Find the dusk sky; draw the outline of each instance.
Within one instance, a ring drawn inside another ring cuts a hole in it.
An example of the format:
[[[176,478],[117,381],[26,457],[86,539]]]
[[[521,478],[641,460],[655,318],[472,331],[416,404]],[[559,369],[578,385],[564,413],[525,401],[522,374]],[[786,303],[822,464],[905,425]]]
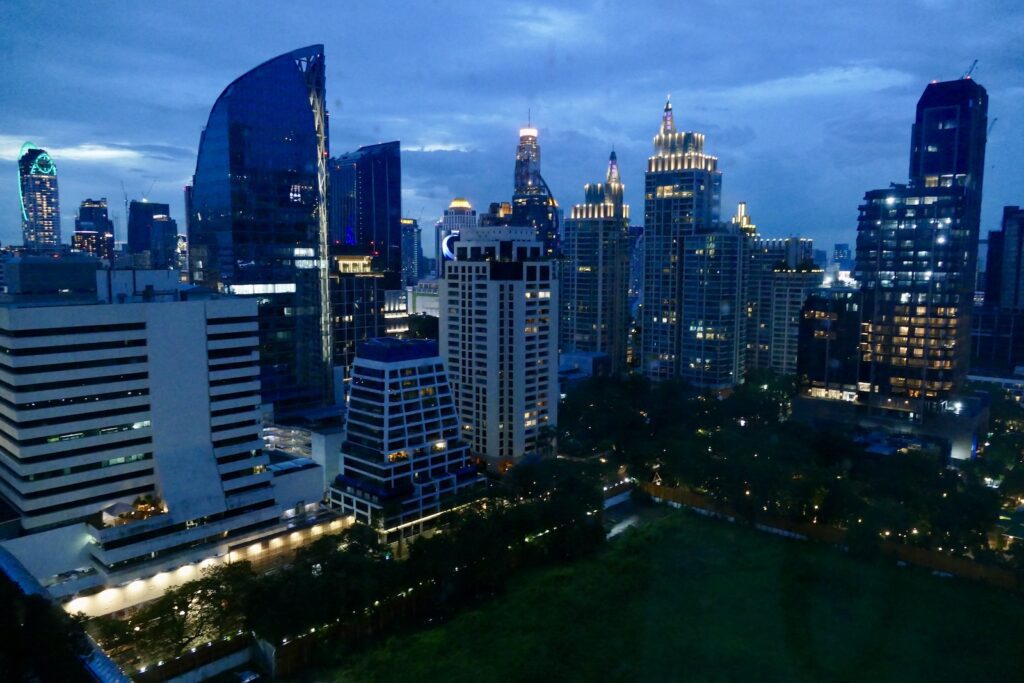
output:
[[[916,100],[929,81],[958,78],[978,58],[975,79],[989,90],[989,121],[999,118],[988,140],[982,232],[997,227],[1002,205],[1024,203],[1024,45],[1024,2],[935,0],[836,2],[583,2],[550,4],[491,2],[303,2],[43,3],[6,1],[0,7],[0,152],[7,169],[0,184],[0,241],[21,243],[16,156],[26,139],[48,150],[58,166],[64,242],[69,242],[78,203],[84,198],[107,196],[124,239],[122,181],[130,197],[167,202],[184,233],[183,186],[191,179],[200,132],[218,95],[236,76],[281,53],[313,43],[325,44],[332,155],[379,141],[400,139],[403,153],[403,213],[430,226],[454,195],[467,197],[478,209],[512,194],[514,150],[529,109],[540,134],[543,174],[563,208],[582,201],[584,183],[603,179],[608,153],[616,149],[634,224],[643,222],[642,177],[666,95],[671,92],[677,127],[706,133],[706,151],[718,156],[723,176],[723,217],[732,215],[737,201],[744,200],[763,235],[805,234],[830,250],[833,242],[854,240],[858,202],[866,190],[906,181],[910,131]]]

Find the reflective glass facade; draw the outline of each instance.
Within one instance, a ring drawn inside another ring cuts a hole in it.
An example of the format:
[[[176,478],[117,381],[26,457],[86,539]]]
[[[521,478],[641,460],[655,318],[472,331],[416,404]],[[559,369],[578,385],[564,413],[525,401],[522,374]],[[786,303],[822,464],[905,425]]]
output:
[[[56,247],[61,241],[61,235],[57,173],[56,165],[45,150],[37,147],[29,141],[23,145],[19,158],[19,185],[21,205],[23,238],[25,247],[29,249],[42,249]]]
[[[190,197],[190,268],[195,283],[259,299],[261,380],[264,402],[273,404],[278,419],[321,404],[327,395],[330,348],[328,275],[323,263],[327,247],[327,143],[323,46],[315,45],[278,56],[238,78],[225,89],[214,106],[202,136]]]

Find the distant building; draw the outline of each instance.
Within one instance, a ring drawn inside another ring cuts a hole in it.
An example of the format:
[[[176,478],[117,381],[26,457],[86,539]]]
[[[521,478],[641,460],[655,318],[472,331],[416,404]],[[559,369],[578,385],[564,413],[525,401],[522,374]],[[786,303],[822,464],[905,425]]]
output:
[[[355,151],[330,159],[330,239],[333,250],[349,255],[372,255],[374,270],[391,274],[394,279],[388,287],[399,287],[403,265],[402,248],[401,158],[399,141],[394,141],[361,147]]]
[[[402,225],[402,272],[403,286],[411,286],[416,284],[421,276],[420,268],[422,261],[421,230],[416,219],[404,218],[400,220]]]
[[[463,229],[477,226],[477,214],[468,200],[461,197],[456,197],[449,204],[436,228],[435,234],[436,246],[435,250],[437,275],[439,279],[443,274],[443,265],[445,261],[453,260],[455,256],[455,246]]]
[[[846,271],[852,271],[854,267],[854,253],[851,249],[848,243],[835,243],[833,253],[833,262],[837,265],[839,270]]]
[[[173,268],[177,267],[177,223],[169,216],[169,204],[153,202],[147,200],[137,201],[130,201],[127,234],[127,251],[131,254],[141,256],[149,267],[160,269]]]
[[[801,389],[811,397],[853,401],[857,398],[860,359],[859,342],[861,315],[861,292],[855,288],[830,287],[812,291],[803,305],[799,322],[797,374]]]
[[[604,183],[588,183],[585,187],[585,203],[572,208],[571,219],[566,222],[562,244],[564,261],[561,280],[561,318],[560,327],[562,352],[607,353],[614,373],[625,371],[628,326],[630,317],[628,304],[629,250],[630,243],[628,234],[629,208],[623,201],[624,186],[620,183],[616,154],[612,151]]]
[[[465,494],[483,482],[470,457],[469,448],[461,436],[461,426],[446,371],[435,341],[383,339],[360,342],[352,370],[352,379],[348,389],[348,410],[339,472],[330,489],[330,501],[346,515],[388,531],[388,541],[418,533],[436,524],[438,515],[454,506]]]
[[[53,248],[61,243],[61,234],[57,169],[52,159],[47,152],[30,142],[26,142],[21,149],[18,162],[22,228],[24,245],[27,250],[48,249]]]
[[[332,332],[332,364],[334,368],[336,385],[348,378],[355,359],[358,343],[385,336],[385,275],[372,269],[372,256],[348,256],[335,254],[330,257],[330,291]]]
[[[541,173],[541,154],[538,142],[538,129],[531,127],[520,129],[520,138],[516,153],[515,174],[515,188],[511,204],[512,211],[511,225],[532,227],[538,239],[544,243],[545,254],[550,258],[559,255],[559,242],[561,215],[558,205]]]
[[[464,434],[473,454],[485,460],[490,468],[500,472],[526,458],[553,453],[558,401],[558,313],[559,287],[556,268],[546,255],[532,228],[522,227],[477,227],[464,230],[456,247],[456,260],[448,262],[440,286],[440,349],[453,387]]]
[[[75,222],[75,231],[72,237],[72,249],[86,253],[109,262],[113,262],[115,243],[114,226],[108,215],[108,205],[105,197],[98,200],[88,199],[81,202]]]
[[[770,312],[769,361],[768,368],[777,373],[785,375],[793,375],[798,372],[799,332],[802,309],[810,292],[821,286],[824,272],[810,261],[803,261],[796,265],[778,264],[772,274],[771,308]]]
[[[262,396],[277,422],[286,421],[322,407],[330,394],[331,320],[328,273],[327,172],[327,144],[323,46],[314,45],[277,56],[231,82],[215,103],[201,138],[191,193],[189,254],[192,283],[257,299],[259,307]]]
[[[700,347],[709,341],[714,347],[739,341],[720,337],[717,329],[706,330],[705,325],[718,325],[712,318],[737,316],[738,300],[736,289],[740,286],[739,264],[723,264],[730,258],[739,259],[739,230],[728,236],[712,236],[718,229],[720,206],[721,174],[717,167],[717,158],[704,152],[704,134],[676,131],[671,103],[666,102],[658,134],[654,138],[655,153],[649,158],[645,178],[643,318],[640,322],[642,343],[640,363],[642,372],[653,380],[684,378],[700,386],[716,385],[730,377],[739,382],[741,371],[731,359],[727,368],[717,368],[705,379],[703,375],[708,364],[736,355],[722,348],[714,351],[715,361],[709,361]],[[715,273],[700,273],[698,264],[687,265],[687,255],[710,261],[705,265],[715,269]],[[712,291],[701,287],[701,279],[716,279],[719,274],[733,283],[722,282]],[[716,239],[726,251],[708,253],[705,248],[715,246]],[[723,301],[730,309],[722,312]],[[722,264],[728,272],[720,273]]]

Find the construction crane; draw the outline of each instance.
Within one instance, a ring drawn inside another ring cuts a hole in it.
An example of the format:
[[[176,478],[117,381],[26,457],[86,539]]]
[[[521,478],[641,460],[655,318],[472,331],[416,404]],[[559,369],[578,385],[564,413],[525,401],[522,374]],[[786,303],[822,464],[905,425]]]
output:
[[[999,117],[994,117],[992,121],[990,123],[987,129],[986,134],[986,138],[990,135],[995,125],[999,119],[997,118]]]
[[[967,71],[963,74],[962,79],[971,79],[972,75],[975,70],[978,63],[978,59],[975,59]]]

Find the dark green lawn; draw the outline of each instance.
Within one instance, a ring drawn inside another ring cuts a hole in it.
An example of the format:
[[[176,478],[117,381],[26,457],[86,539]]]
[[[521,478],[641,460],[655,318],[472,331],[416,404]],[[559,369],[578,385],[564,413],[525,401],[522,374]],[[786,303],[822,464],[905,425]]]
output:
[[[354,656],[343,669],[317,673],[316,680],[357,681],[637,681],[1024,681],[1024,598],[959,580],[934,578],[924,571],[858,561],[828,547],[777,538],[763,533],[681,512],[614,541],[608,551],[596,559],[532,574],[514,583],[509,593],[440,627],[388,641],[376,649]]]

